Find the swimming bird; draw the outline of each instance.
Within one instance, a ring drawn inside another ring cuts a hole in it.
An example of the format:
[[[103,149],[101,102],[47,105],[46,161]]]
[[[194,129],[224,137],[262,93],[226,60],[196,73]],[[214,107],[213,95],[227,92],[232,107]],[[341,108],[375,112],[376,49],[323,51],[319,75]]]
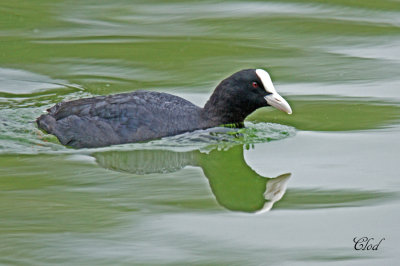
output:
[[[251,113],[260,107],[272,106],[289,114],[293,113],[287,101],[278,94],[274,87],[269,74],[264,69],[246,69],[237,72],[220,82],[203,108],[196,105],[180,97],[165,93],[150,91],[137,91],[119,94],[86,98],[59,103],[47,110],[48,114],[43,114],[36,120],[38,127],[48,133],[55,135],[62,144],[77,148],[103,147],[111,145],[144,141],[228,124],[243,127],[244,119]]]

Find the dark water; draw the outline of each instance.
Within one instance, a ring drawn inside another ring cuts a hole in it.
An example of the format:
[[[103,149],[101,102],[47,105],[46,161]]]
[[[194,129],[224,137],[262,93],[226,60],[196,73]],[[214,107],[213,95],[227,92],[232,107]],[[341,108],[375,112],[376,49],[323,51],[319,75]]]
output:
[[[20,265],[86,264],[91,265],[142,264],[291,265],[396,265],[400,258],[398,251],[400,240],[399,222],[400,44],[400,6],[398,1],[318,1],[191,1],[41,1],[0,2],[0,264]],[[220,80],[238,70],[251,67],[268,69],[277,89],[290,103],[294,113],[290,116],[267,108],[259,110],[248,118],[247,128],[237,131],[218,128],[148,142],[95,149],[75,150],[61,146],[55,138],[38,131],[33,121],[47,108],[62,100],[143,89],[173,93],[202,105]],[[354,237],[374,237],[373,244],[384,238],[377,251],[354,251]]]

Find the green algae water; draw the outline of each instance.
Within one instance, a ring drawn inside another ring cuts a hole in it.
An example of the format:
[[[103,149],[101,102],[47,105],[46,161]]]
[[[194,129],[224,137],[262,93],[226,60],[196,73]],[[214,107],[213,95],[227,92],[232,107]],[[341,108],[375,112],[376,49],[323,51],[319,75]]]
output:
[[[31,1],[20,0],[0,2],[0,265],[186,265],[190,264],[229,265],[394,265],[400,260],[399,202],[400,114],[400,5],[398,1],[334,1],[306,0],[278,1],[97,1]],[[34,122],[45,110],[60,101],[144,89],[172,93],[203,106],[217,84],[232,73],[245,68],[263,68],[268,70],[278,91],[292,106],[293,114],[289,116],[271,108],[260,109],[247,118],[245,129],[215,128],[147,142],[77,150],[60,145],[56,138],[39,131]],[[358,250],[353,238],[371,237],[371,243],[376,244],[383,238],[377,250]]]

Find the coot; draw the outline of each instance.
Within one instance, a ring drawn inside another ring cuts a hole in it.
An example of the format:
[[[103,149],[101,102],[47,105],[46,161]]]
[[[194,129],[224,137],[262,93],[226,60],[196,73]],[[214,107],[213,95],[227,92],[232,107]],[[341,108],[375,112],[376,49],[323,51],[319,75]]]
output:
[[[57,137],[62,144],[78,148],[100,147],[109,145],[144,141],[201,129],[209,128],[233,123],[237,127],[242,127],[244,119],[256,109],[266,106],[272,106],[291,115],[292,110],[289,105],[276,91],[268,73],[261,69],[244,69],[223,80],[217,87],[203,108],[199,107],[184,99],[167,93],[144,91],[138,91],[113,95],[88,98],[59,103],[48,109],[48,113],[40,116],[36,121],[39,128]]]

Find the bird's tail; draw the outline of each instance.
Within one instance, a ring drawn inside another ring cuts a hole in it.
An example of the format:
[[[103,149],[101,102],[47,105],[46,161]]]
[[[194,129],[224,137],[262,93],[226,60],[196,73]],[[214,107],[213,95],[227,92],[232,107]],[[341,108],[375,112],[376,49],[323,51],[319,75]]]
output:
[[[50,115],[48,114],[44,114],[35,120],[39,128],[47,132],[48,133],[52,133],[53,135],[56,129],[56,119]]]

